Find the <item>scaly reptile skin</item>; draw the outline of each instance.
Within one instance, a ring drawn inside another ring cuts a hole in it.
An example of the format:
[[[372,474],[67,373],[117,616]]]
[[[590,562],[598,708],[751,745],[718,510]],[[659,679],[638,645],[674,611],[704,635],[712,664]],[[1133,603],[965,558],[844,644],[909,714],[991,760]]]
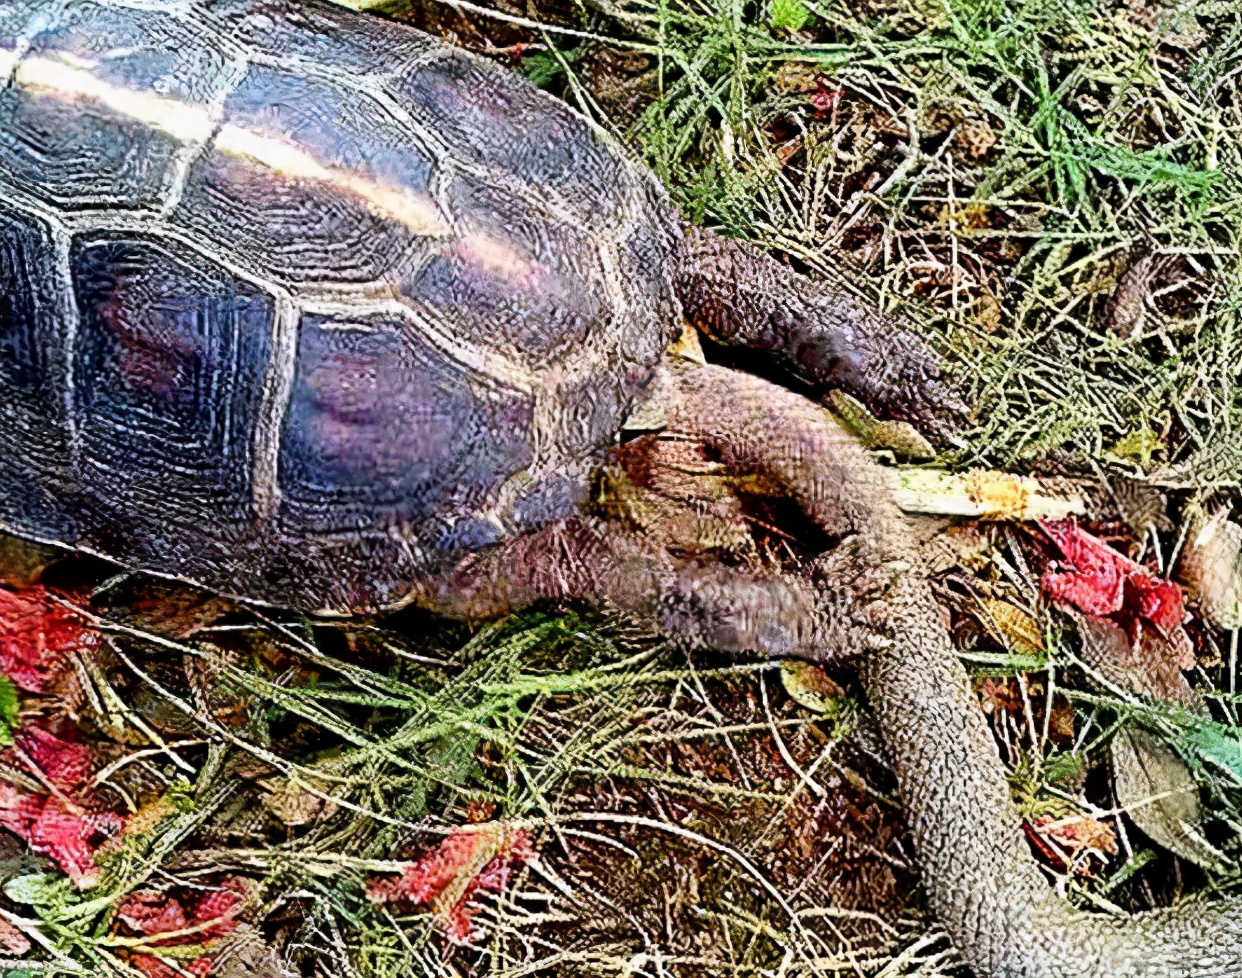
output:
[[[844,615],[825,634],[852,636],[867,696],[885,738],[932,909],[968,965],[982,978],[1233,978],[1242,977],[1242,899],[1199,900],[1123,918],[1074,910],[1055,892],[1035,862],[1009,797],[1005,772],[990,731],[942,619],[907,520],[893,502],[882,470],[811,401],[749,377],[710,367],[686,373],[669,419],[671,429],[702,433],[732,468],[761,468],[782,479],[808,514],[848,544],[819,564],[824,573],[813,573],[827,605]]]
[[[1057,896],[1034,861],[1011,802],[1002,763],[963,666],[955,654],[926,580],[912,574],[897,578],[889,593],[891,646],[869,654],[860,670],[898,781],[932,909],[967,962],[980,975],[1026,978],[1233,978],[1242,975],[1242,900],[1196,901],[1120,919],[1075,910]],[[904,549],[894,525],[879,527],[882,548],[899,553]]]

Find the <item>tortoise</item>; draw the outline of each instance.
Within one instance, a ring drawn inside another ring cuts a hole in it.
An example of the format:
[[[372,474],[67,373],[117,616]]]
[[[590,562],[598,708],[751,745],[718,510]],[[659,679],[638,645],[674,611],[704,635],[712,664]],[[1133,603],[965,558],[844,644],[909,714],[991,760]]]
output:
[[[583,504],[593,471],[657,369],[684,314],[726,343],[766,349],[813,383],[845,387],[882,412],[939,427],[959,408],[924,343],[839,293],[819,294],[768,257],[705,233],[686,233],[656,180],[563,104],[511,73],[413,30],[310,3],[22,3],[0,10],[0,71],[10,80],[0,103],[0,230],[5,255],[0,336],[0,522],[23,534],[201,584],[226,594],[313,611],[368,611],[406,603],[435,568],[563,519]]]
[[[544,598],[604,599],[649,615],[703,647],[809,657],[864,650],[863,679],[886,731],[935,909],[971,964],[983,973],[1050,975],[1168,974],[1237,974],[1242,912],[1234,901],[1117,924],[1065,910],[1024,852],[1000,767],[921,572],[913,542],[872,464],[811,400],[765,380],[718,366],[674,364],[666,352],[686,320],[719,345],[744,349],[815,388],[837,387],[949,441],[966,410],[929,348],[913,332],[835,287],[817,285],[745,244],[685,227],[656,179],[582,117],[516,75],[410,28],[306,0],[8,0],[0,12],[0,529],[252,601],[323,613],[375,611],[411,603],[476,617]],[[729,466],[758,468],[779,481],[832,538],[853,541],[797,577],[684,559],[584,510],[593,482],[639,404],[662,405],[662,424],[703,437]]]

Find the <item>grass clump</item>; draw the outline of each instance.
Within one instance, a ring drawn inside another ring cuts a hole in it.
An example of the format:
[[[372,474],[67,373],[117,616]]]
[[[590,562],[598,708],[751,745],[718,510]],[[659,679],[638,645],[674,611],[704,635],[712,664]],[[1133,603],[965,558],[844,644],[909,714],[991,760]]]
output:
[[[646,53],[642,105],[579,98],[580,105],[611,123],[608,109],[621,107],[625,132],[692,220],[759,241],[819,273],[838,277],[842,262],[864,268],[882,302],[906,301],[922,308],[980,409],[970,455],[1000,466],[1070,459],[1082,467],[1111,451],[1162,484],[1208,492],[1238,487],[1241,349],[1238,328],[1242,141],[1234,65],[1241,50],[1236,9],[1219,3],[1172,7],[1091,0],[1003,3],[986,0],[905,0],[870,4],[634,1],[600,6],[607,16],[589,19],[595,31],[613,30]],[[588,64],[599,41],[566,41],[565,72]],[[1126,450],[1137,442],[1149,446],[1138,460]],[[587,86],[564,85],[570,98]]]
[[[69,972],[132,976],[136,949],[185,964],[204,952],[199,944],[161,944],[125,936],[115,911],[137,892],[183,892],[198,880],[245,880],[246,925],[207,948],[223,962],[239,942],[283,947],[289,963],[307,973],[391,978],[427,974],[612,974],[647,955],[666,974],[826,974],[846,966],[864,973],[943,975],[951,957],[942,940],[923,936],[890,785],[857,767],[863,756],[849,743],[853,713],[817,725],[787,698],[768,664],[700,668],[654,637],[606,619],[534,613],[492,624],[462,642],[459,632],[418,622],[343,629],[269,619],[208,601],[195,610],[194,638],[132,614],[127,596],[102,623],[116,656],[105,671],[118,697],[146,703],[147,736],[177,737],[189,777],[148,798],[137,786],[161,765],[140,755],[120,782],[145,812],[143,826],[103,858],[104,876],[95,888],[78,892],[60,874],[27,871],[11,879],[4,892],[41,931],[52,959]],[[444,935],[454,909],[441,903],[385,904],[373,899],[377,881],[396,879],[465,824],[527,832],[538,856],[520,867],[501,893],[476,892],[469,944],[447,943]],[[273,961],[255,951],[246,968]]]

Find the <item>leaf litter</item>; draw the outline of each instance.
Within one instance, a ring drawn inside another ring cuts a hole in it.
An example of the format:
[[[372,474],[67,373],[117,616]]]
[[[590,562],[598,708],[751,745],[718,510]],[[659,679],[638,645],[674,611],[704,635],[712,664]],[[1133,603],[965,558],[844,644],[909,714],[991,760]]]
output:
[[[1044,536],[1009,509],[972,512],[936,562],[956,644],[971,667],[1035,850],[1073,899],[1138,910],[1181,894],[1181,881],[1237,886],[1242,766],[1237,720],[1233,521],[1194,521],[1237,505],[1239,456],[1239,137],[1236,18],[1227,10],[1082,3],[693,4],[635,2],[504,10],[504,24],[474,9],[389,3],[386,8],[502,60],[562,94],[642,151],[691,218],[757,240],[797,266],[916,312],[981,406],[962,464],[1036,494],[1069,475],[1073,510],[1022,515],[1077,518]],[[793,677],[794,698],[763,663],[692,663],[657,639],[613,619],[538,612],[470,633],[415,619],[334,626],[263,614],[171,587],[121,583],[88,601],[72,591],[79,618],[48,593],[0,590],[0,651],[12,694],[0,689],[7,725],[33,764],[5,761],[20,797],[125,820],[113,839],[90,838],[76,887],[50,848],[9,858],[1,940],[11,953],[107,976],[158,968],[274,968],[253,943],[286,948],[289,963],[328,975],[493,974],[953,974],[953,954],[920,910],[915,871],[877,743],[848,675]],[[1161,785],[1199,807],[1165,834],[1141,814]],[[1131,789],[1116,784],[1117,744],[1130,745],[1147,779]],[[953,489],[978,507],[997,498],[954,476]],[[55,737],[67,747],[65,771],[38,751]],[[882,431],[882,439],[917,457],[907,432]],[[225,912],[213,915],[207,893],[234,893]],[[1190,605],[1168,579],[1171,565],[1189,586]],[[510,862],[502,840],[528,832]]]

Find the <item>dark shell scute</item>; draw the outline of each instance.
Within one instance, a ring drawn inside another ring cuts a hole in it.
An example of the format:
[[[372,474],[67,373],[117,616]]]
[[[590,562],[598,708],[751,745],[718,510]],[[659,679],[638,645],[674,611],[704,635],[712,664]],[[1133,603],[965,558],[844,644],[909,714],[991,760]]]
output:
[[[469,162],[513,175],[535,187],[553,188],[593,227],[608,226],[624,205],[616,192],[634,180],[621,156],[606,145],[583,118],[518,75],[463,52],[445,48],[443,55],[418,65],[389,85],[395,99]]]
[[[288,282],[367,282],[381,278],[428,233],[419,221],[444,222],[428,190],[434,171],[434,160],[368,95],[333,81],[301,75],[291,70],[254,65],[227,100],[217,140],[193,170],[172,221],[213,242],[245,265]]]
[[[226,539],[242,535],[251,520],[253,449],[273,331],[274,301],[261,290],[194,254],[160,241],[113,238],[75,241],[71,257],[80,321],[74,352],[74,407],[77,477],[92,495],[99,528],[115,536],[117,526],[133,536],[120,545],[129,553],[147,551],[171,523]]]
[[[76,532],[67,511],[66,486],[72,484],[68,474],[69,453],[67,433],[62,422],[66,371],[60,351],[65,330],[63,307],[55,291],[58,278],[56,252],[48,230],[38,222],[0,207],[0,486],[20,487],[20,491],[0,491],[0,522],[48,540],[69,540]]]
[[[171,180],[171,169],[183,144],[186,107],[196,107],[204,121],[201,136],[209,134],[204,106],[226,82],[225,57],[220,43],[205,44],[191,26],[169,15],[149,10],[118,9],[91,3],[72,4],[56,26],[35,34],[13,82],[0,93],[0,177],[58,206],[73,210],[98,207],[155,208],[165,199]],[[119,107],[136,93],[145,99],[145,111],[163,119],[176,135]]]
[[[440,44],[434,38],[410,31],[394,31],[391,24],[377,17],[359,18],[347,11],[311,0],[214,0],[206,4],[211,16],[241,44],[277,62],[286,64],[298,60],[314,65],[331,65],[349,70],[354,76],[396,71]]]
[[[36,221],[0,212],[0,389],[13,396],[4,397],[4,403],[40,414],[57,414],[57,389],[63,386],[63,376],[56,376],[53,362],[56,356],[54,342],[59,331],[57,314],[55,256],[48,234]]]
[[[176,151],[176,142],[130,120],[114,117],[110,112],[86,113],[55,99],[33,96],[15,86],[0,94],[0,175],[29,189],[47,201],[72,209],[115,205],[129,209],[158,204],[164,193],[164,174]]]
[[[586,230],[517,196],[512,188],[485,183],[465,174],[457,176],[445,193],[457,223],[458,235],[451,241],[440,243],[402,284],[402,292],[412,301],[436,309],[455,330],[476,343],[507,346],[519,355],[542,362],[582,343],[591,329],[608,315],[598,243]]]
[[[382,319],[344,324],[316,316],[303,316],[300,328],[296,374],[282,441],[279,483],[284,525],[328,534],[382,525],[415,526],[421,531],[445,534],[447,524],[470,523],[506,478],[531,463],[531,402],[519,391],[485,385],[424,340],[410,322]]]

